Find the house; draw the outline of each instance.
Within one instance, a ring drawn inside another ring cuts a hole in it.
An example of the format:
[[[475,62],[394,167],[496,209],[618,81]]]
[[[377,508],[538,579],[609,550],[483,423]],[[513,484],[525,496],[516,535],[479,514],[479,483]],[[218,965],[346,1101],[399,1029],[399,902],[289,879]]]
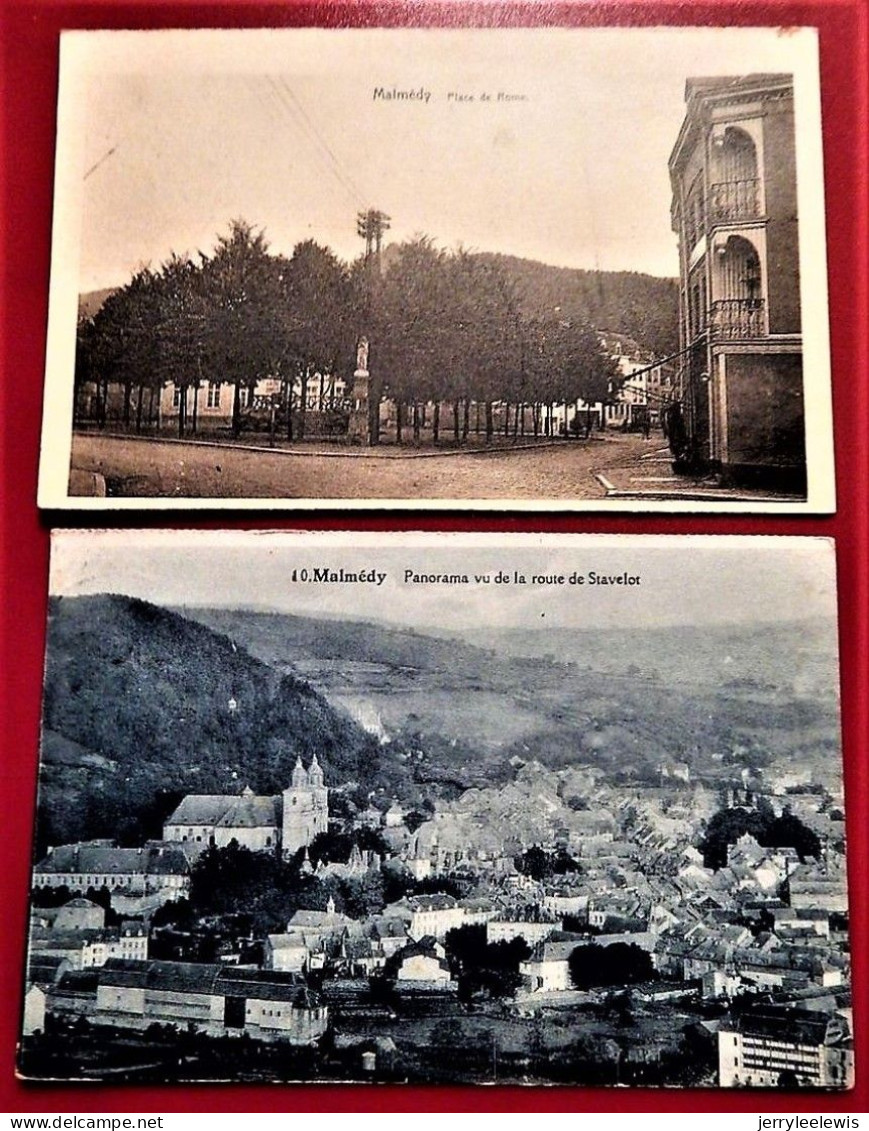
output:
[[[31,929],[29,942],[31,956],[53,956],[67,960],[71,969],[83,969],[102,966],[110,959],[146,959],[148,955],[148,933],[141,919],[122,922],[121,927],[92,929],[58,929],[56,925],[48,929],[36,926]]]
[[[837,1012],[821,1012],[789,1007],[765,1007],[752,1010],[721,1026],[718,1033],[719,1084],[724,1087],[793,1087],[847,1088],[853,1085],[853,1047],[848,1022]]]
[[[21,1033],[25,1036],[44,1029],[47,993],[49,987],[56,984],[71,968],[67,958],[51,955],[38,955],[31,952],[28,958],[28,966],[23,1009]]]
[[[574,950],[588,940],[581,936],[572,936],[566,937],[562,934],[558,939],[550,939],[536,943],[528,959],[520,963],[519,972],[525,978],[528,991],[532,993],[539,993],[568,990],[573,988],[569,967],[569,959]]]
[[[164,839],[169,842],[184,843],[199,852],[210,846],[226,848],[233,839],[240,846],[253,851],[281,852],[288,857],[310,844],[316,835],[326,832],[328,827],[328,789],[315,753],[307,771],[297,757],[290,787],[277,796],[258,796],[247,786],[239,796],[194,794],[186,795],[164,824]]]
[[[323,967],[328,952],[337,954],[342,940],[351,937],[362,937],[363,927],[357,920],[336,911],[334,900],[330,896],[325,911],[301,909],[296,911],[289,921],[285,933],[268,935],[265,947],[265,966],[270,969],[295,972]]]
[[[72,930],[101,930],[105,925],[105,911],[103,907],[83,897],[76,897],[59,907],[51,925],[55,931]]]
[[[396,954],[394,961],[396,988],[399,992],[457,992],[457,985],[453,979],[446,961],[444,949],[433,936],[424,936],[418,940],[413,941]]]
[[[186,397],[185,418],[189,424],[195,419],[199,428],[227,427],[232,423],[236,391],[236,386],[228,382],[203,381],[197,390],[190,384],[183,389],[170,381],[161,390],[159,402],[159,419],[161,423],[170,423],[179,417],[182,406],[182,395]],[[341,377],[316,372],[308,375],[305,385],[305,410],[312,413],[324,413],[331,409],[346,407],[347,385]],[[274,378],[263,378],[252,386],[242,385],[238,391],[238,406],[241,414],[254,414],[268,412],[274,404],[285,409],[286,397],[286,383]],[[294,404],[298,412],[302,392],[302,378],[296,375],[292,388]]]
[[[671,447],[686,470],[716,470],[724,482],[804,493],[806,486],[802,354],[793,85],[789,74],[755,74],[742,77],[688,78],[685,90],[686,114],[669,161],[672,190],[672,225],[679,238],[680,272],[681,424],[670,428]]]
[[[408,897],[386,908],[387,914],[391,917],[401,917],[407,924],[407,932],[411,939],[419,940],[428,935],[442,939],[448,931],[464,924],[465,912],[455,898],[445,893],[434,893]]]
[[[561,921],[554,918],[542,921],[518,919],[512,917],[489,921],[486,925],[486,943],[507,942],[520,938],[532,947],[548,938],[557,931],[561,930]]]

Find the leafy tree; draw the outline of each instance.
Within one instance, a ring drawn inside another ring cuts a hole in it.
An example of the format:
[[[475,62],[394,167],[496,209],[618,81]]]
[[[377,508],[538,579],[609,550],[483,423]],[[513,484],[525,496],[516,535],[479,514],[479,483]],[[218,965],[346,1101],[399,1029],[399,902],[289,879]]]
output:
[[[548,852],[538,846],[532,846],[513,860],[518,871],[536,880],[548,879],[554,875],[581,872],[581,865],[568,854],[564,849],[560,848],[553,852]]]
[[[481,991],[498,998],[513,996],[521,984],[520,963],[529,957],[530,949],[525,941],[519,938],[487,944],[486,927],[480,924],[472,924],[450,930],[444,938],[448,961],[458,977],[460,993],[465,1000]]]
[[[326,397],[325,379],[341,376],[348,380],[352,372],[356,337],[354,315],[351,306],[351,286],[347,270],[329,249],[310,240],[297,244],[290,259],[281,269],[281,282],[286,311],[286,329],[287,351],[294,369],[286,374],[289,385],[296,376],[301,384],[299,437],[304,437],[308,381],[315,372],[320,374],[319,409],[324,410]]]
[[[656,976],[650,955],[640,947],[631,943],[615,943],[605,946],[591,943],[578,946],[569,956],[568,965],[572,983],[578,989],[587,989],[598,986],[624,986],[648,980]]]
[[[285,315],[278,262],[268,254],[268,246],[262,231],[256,231],[245,220],[231,221],[227,234],[219,238],[215,253],[203,263],[203,284],[208,304],[208,366],[212,380],[230,382],[234,387],[232,427],[235,434],[241,429],[242,390],[247,388],[249,400],[260,380],[273,376],[286,352]]]
[[[777,818],[770,807],[763,809],[749,809],[736,807],[720,810],[710,819],[704,835],[698,846],[704,857],[706,867],[717,869],[727,864],[728,847],[747,834],[753,837],[762,847],[771,848],[791,847],[797,851],[801,859],[808,857],[817,857],[820,851],[820,839],[798,817],[786,810]]]

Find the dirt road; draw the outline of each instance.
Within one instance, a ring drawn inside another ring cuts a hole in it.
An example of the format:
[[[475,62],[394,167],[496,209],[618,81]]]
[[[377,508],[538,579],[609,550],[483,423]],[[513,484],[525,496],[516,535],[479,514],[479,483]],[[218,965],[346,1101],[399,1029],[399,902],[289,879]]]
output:
[[[510,451],[448,453],[400,456],[394,449],[378,454],[377,449],[295,452],[250,451],[240,448],[146,441],[81,434],[73,439],[72,467],[105,475],[109,495],[124,497],[201,498],[374,499],[585,500],[605,498],[605,490],[592,473],[636,459],[650,444],[639,436],[627,435]]]

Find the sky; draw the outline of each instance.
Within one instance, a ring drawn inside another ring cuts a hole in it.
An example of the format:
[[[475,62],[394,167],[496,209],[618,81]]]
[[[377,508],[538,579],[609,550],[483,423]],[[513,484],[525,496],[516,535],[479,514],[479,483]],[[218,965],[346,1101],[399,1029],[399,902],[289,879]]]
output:
[[[235,217],[263,228],[273,251],[289,254],[302,238],[327,243],[341,258],[352,259],[364,249],[356,233],[356,212],[374,206],[393,218],[389,239],[402,240],[424,232],[443,246],[503,252],[564,266],[678,275],[676,240],[670,229],[670,191],[667,162],[684,115],[684,87],[687,76],[771,71],[789,73],[814,50],[814,33],[781,34],[773,29],[630,29],[407,30],[296,30],[261,32],[79,32],[63,36],[57,214],[80,230],[79,291],[123,284],[140,265],[162,263],[171,252],[207,251]],[[377,90],[419,93],[419,98],[399,100],[376,96]]]
[[[172,531],[56,531],[52,536],[51,594],[74,595],[110,592],[134,596],[165,606],[202,605],[257,608],[304,615],[376,621],[407,628],[456,631],[472,636],[474,628],[658,627],[667,625],[756,624],[836,616],[835,558],[832,541],[817,538],[563,535],[457,535]],[[316,582],[311,579],[315,568],[387,575],[382,582]],[[639,584],[602,586],[590,584],[590,574],[639,576]],[[469,583],[417,582],[405,576],[408,570],[420,576],[466,574]],[[490,582],[475,582],[475,574],[490,576]],[[569,581],[575,575],[587,578],[584,584]]]

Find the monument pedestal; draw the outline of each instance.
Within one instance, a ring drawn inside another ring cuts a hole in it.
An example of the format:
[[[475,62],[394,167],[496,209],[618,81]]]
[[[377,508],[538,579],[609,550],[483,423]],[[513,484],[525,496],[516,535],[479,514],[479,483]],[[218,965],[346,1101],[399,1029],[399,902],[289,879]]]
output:
[[[370,421],[370,373],[364,369],[358,369],[353,373],[352,400],[352,407],[349,420],[348,436],[351,443],[370,445],[372,441]]]

